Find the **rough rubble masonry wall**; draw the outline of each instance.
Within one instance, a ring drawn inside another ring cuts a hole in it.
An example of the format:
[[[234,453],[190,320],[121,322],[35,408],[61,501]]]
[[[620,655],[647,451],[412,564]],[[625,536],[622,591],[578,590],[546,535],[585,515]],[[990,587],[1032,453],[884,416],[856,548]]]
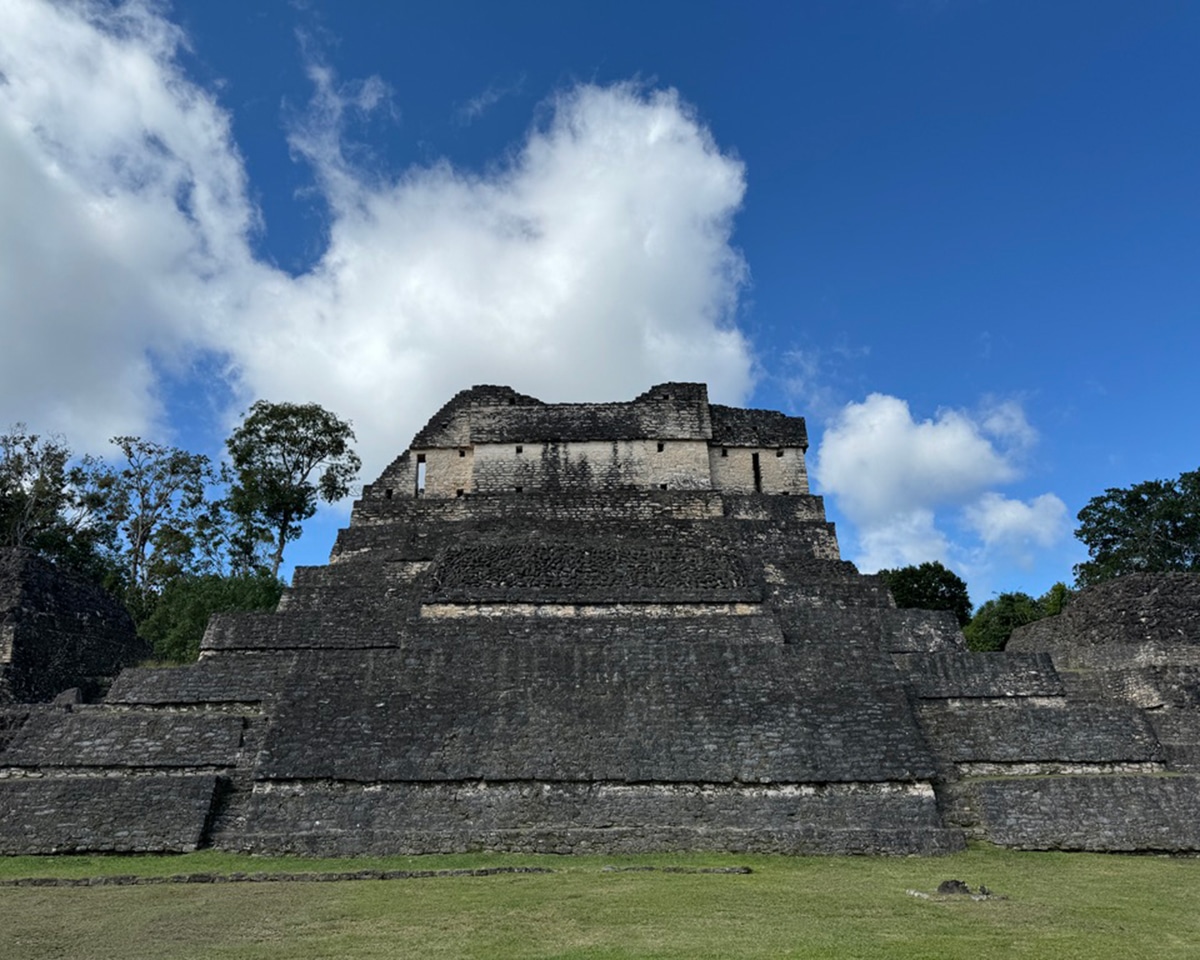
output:
[[[147,656],[148,649],[136,636],[134,625],[124,607],[103,590],[77,576],[63,572],[24,548],[0,548],[0,703],[46,701],[69,687],[80,687],[88,697],[101,692],[121,668]]]

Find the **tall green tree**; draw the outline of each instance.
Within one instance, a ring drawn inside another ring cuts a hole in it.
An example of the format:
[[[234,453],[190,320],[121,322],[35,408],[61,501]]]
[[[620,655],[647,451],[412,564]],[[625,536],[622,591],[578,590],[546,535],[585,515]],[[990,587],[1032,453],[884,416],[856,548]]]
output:
[[[1150,480],[1125,488],[1109,488],[1102,495],[1092,498],[1078,515],[1079,525],[1075,534],[1088,548],[1090,560],[1075,566],[1076,582],[1082,588],[1119,576],[1139,572],[1200,571],[1200,470],[1183,473],[1175,480]]]
[[[901,568],[880,570],[878,574],[885,579],[898,607],[937,610],[948,610],[954,613],[961,628],[970,621],[972,607],[966,583],[955,573],[935,560]]]
[[[99,581],[105,575],[103,553],[111,545],[114,531],[104,518],[105,492],[97,483],[98,463],[90,458],[74,460],[72,452],[62,439],[32,434],[24,424],[16,424],[0,437],[0,545],[25,547],[94,576]]]
[[[256,542],[265,540],[271,544],[270,573],[277,577],[286,545],[300,536],[302,521],[315,514],[318,498],[331,503],[347,495],[362,463],[350,444],[355,438],[351,425],[317,404],[272,403],[260,400],[253,404],[243,421],[226,442],[235,476],[228,503],[241,528],[237,545],[243,554],[253,549]]]
[[[107,472],[103,481],[108,490],[105,512],[120,535],[120,555],[130,588],[143,592],[159,589],[172,578],[196,570],[198,545],[204,534],[203,524],[210,514],[208,490],[216,477],[208,457],[132,436],[117,436],[110,441],[120,450],[124,460],[118,467]]]

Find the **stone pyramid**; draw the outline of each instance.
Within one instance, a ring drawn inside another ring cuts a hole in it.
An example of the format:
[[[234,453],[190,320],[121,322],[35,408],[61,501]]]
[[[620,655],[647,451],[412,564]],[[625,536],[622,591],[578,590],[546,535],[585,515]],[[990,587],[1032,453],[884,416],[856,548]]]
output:
[[[710,404],[703,384],[670,383],[621,404],[547,404],[504,387],[476,387],[454,396],[358,500],[326,566],[301,568],[275,613],[216,616],[193,667],[125,670],[101,704],[11,707],[0,721],[0,852],[186,850],[204,846],[268,853],[414,853],[490,849],[549,852],[719,850],[800,853],[938,853],[959,849],[969,836],[1025,847],[1198,850],[1196,752],[1167,749],[1143,706],[1065,677],[1046,650],[990,655],[969,654],[951,614],[897,609],[883,583],[843,561],[820,498],[809,494],[803,419]]]

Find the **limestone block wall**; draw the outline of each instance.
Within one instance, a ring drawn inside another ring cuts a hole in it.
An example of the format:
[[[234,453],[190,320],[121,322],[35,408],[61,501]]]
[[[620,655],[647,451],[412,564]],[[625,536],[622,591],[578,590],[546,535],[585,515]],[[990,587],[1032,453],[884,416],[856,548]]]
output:
[[[241,717],[163,712],[111,712],[99,707],[77,707],[71,711],[49,710],[37,713],[23,726],[4,753],[4,762],[12,768],[45,770],[55,768],[172,768],[227,767],[236,765],[242,744],[243,724]]]
[[[808,481],[803,450],[796,448],[762,448],[713,445],[709,447],[709,469],[713,489],[735,493],[755,493],[801,495],[809,493]]]
[[[712,446],[703,439],[671,439],[659,440],[528,440],[512,443],[489,443],[453,448],[411,449],[404,460],[393,463],[365,496],[406,499],[411,497],[452,498],[474,493],[506,493],[551,490],[608,491],[629,488],[645,490],[716,490],[736,494],[806,495],[809,491],[804,452],[798,448]]]
[[[25,778],[0,780],[0,854],[44,854],[86,852],[136,853],[141,852],[183,852],[196,849],[202,841],[217,796],[218,778],[213,775],[110,777]]]
[[[488,444],[476,447],[473,490],[481,493],[571,489],[611,490],[632,487],[642,489],[711,490],[706,442],[702,440],[672,440],[630,440]]]
[[[762,590],[736,555],[709,552],[701,542],[688,543],[683,529],[672,538],[659,542],[622,542],[613,537],[585,536],[569,539],[525,535],[502,539],[477,540],[448,548],[431,572],[429,600],[440,602],[473,602],[504,601],[554,603],[654,602],[685,603],[761,602]]]
[[[248,831],[225,839],[222,845],[252,850],[330,856],[358,853],[419,853],[498,849],[543,853],[635,853],[668,849],[788,853],[948,853],[962,846],[958,834],[942,828],[930,786],[905,783],[766,785],[524,782],[472,782],[388,783],[368,786],[339,782],[276,781],[257,784],[249,802]]]
[[[702,490],[672,491],[624,489],[615,497],[611,491],[580,489],[529,492],[516,497],[509,491],[486,494],[477,492],[460,498],[444,499],[386,497],[377,484],[365,488],[363,499],[354,503],[351,526],[339,532],[339,543],[354,544],[354,551],[366,546],[372,536],[377,536],[377,545],[393,542],[405,532],[394,528],[373,532],[370,527],[401,524],[408,528],[418,525],[506,520],[516,523],[538,524],[542,521],[621,521],[632,524],[659,519],[696,520],[723,518],[781,523],[804,522],[826,523],[822,497],[808,495],[781,497]]]
[[[709,407],[712,428],[711,439],[715,446],[735,446],[761,448],[795,448],[805,452],[808,447],[805,418],[788,416],[776,411],[735,408],[711,403]]]
[[[402,500],[415,499],[418,486],[417,459],[407,448],[402,454],[389,464],[375,482],[364,487],[363,494],[364,498],[376,498],[380,500],[391,500],[395,498]]]
[[[325,612],[290,613],[265,619],[242,621],[246,614],[224,614],[219,627],[205,635],[201,662],[175,679],[139,672],[113,686],[120,703],[134,697],[140,702],[251,702],[271,698],[284,686],[294,665],[286,656],[302,650],[361,650],[399,647],[422,642],[469,646],[499,642],[534,641],[564,645],[621,642],[662,643],[781,644],[784,640],[778,622],[769,613],[749,606],[724,605],[584,605],[564,607],[512,604],[427,604],[421,608],[419,620],[408,622],[386,617],[362,622]]]
[[[960,701],[925,702],[920,709],[925,729],[940,757],[955,764],[1034,764],[1039,763],[1078,764],[1152,763],[1160,759],[1159,743],[1145,718],[1134,709],[1121,705],[1073,703],[1057,698],[1006,698],[997,700],[973,698]]]
[[[466,446],[449,449],[431,449],[415,452],[417,467],[413,490],[420,495],[430,498],[454,498],[474,490],[474,475],[475,452],[473,447]]]
[[[307,652],[280,702],[259,763],[259,779],[390,781],[555,781],[797,783],[927,781],[934,769],[905,695],[893,672],[873,659],[835,650],[820,654],[777,645],[643,644],[636,642],[599,644],[502,643],[455,645],[414,643],[390,650]]]
[[[1048,654],[976,653],[960,648],[937,652],[897,655],[895,659],[917,697],[933,700],[959,700],[971,698],[1063,697],[1064,688]]]
[[[689,398],[665,397],[628,403],[507,405],[474,407],[470,412],[470,436],[473,443],[518,443],[527,441],[554,440],[565,442],[644,438],[705,440],[712,434],[707,402]]]
[[[131,668],[122,672],[105,697],[105,703],[110,705],[167,707],[192,707],[202,705],[222,708],[231,704],[254,706],[270,701],[286,679],[294,665],[295,656],[285,653],[265,653],[239,651],[237,655],[207,658],[187,667],[173,668]]]
[[[1200,819],[1196,815],[1196,801],[1200,794],[1200,778],[1193,776],[1166,777],[1158,776],[1061,776],[981,781],[968,788],[991,841],[1020,849],[1050,849],[1100,851],[1180,852],[1200,850]]]
[[[625,488],[687,490],[721,489],[733,492],[803,495],[809,491],[804,460],[808,440],[803,419],[775,412],[710,406],[703,384],[659,384],[630,403],[547,404],[504,387],[475,387],[456,396],[414,437],[413,446],[386,469],[366,496],[439,498],[482,492],[576,488],[606,490]]]

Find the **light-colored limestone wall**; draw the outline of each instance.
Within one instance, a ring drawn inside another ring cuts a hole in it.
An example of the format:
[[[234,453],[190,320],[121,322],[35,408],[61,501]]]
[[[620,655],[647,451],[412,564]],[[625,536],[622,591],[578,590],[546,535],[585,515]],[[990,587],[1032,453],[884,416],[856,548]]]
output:
[[[762,473],[764,493],[781,493],[786,492],[791,495],[807,494],[809,489],[804,452],[798,448],[785,448],[781,450],[763,450],[760,455],[760,464]]]
[[[721,491],[736,493],[755,493],[751,453],[750,449],[731,447],[726,448],[712,447],[709,449],[710,469],[713,488]]]
[[[809,490],[803,451],[798,448],[757,448],[713,446],[708,450],[713,489],[733,493],[756,493],[753,462],[753,455],[758,453],[762,493],[798,495],[807,494]]]
[[[523,443],[519,444],[479,444],[475,446],[473,485],[473,490],[479,492],[511,492],[519,487],[523,490],[537,490],[543,487],[542,444]]]
[[[597,441],[566,443],[484,444],[475,446],[474,469],[474,490],[480,492],[512,491],[517,487],[530,491],[549,488],[601,490],[628,487],[643,489],[710,490],[707,444],[704,440],[634,440],[630,441]]]
[[[390,488],[395,498],[413,498],[417,490],[419,457],[425,457],[423,498],[448,499],[463,493],[489,493],[554,489],[588,489],[601,491],[621,488],[683,490],[716,490],[729,493],[755,493],[753,455],[758,452],[762,494],[805,495],[809,491],[803,451],[798,448],[711,447],[704,440],[627,440],[561,443],[485,444],[470,447],[412,450],[403,466],[397,460],[376,485],[378,495]]]
[[[422,619],[448,619],[502,617],[532,617],[562,619],[591,619],[611,617],[658,619],[679,619],[720,616],[735,617],[761,616],[763,612],[762,603],[701,603],[679,604],[647,603],[615,604],[459,603],[425,603],[419,608]]]
[[[425,484],[423,496],[427,498],[455,498],[460,490],[467,494],[473,490],[473,481],[474,452],[468,446],[456,449],[435,449],[423,451],[425,458]],[[414,452],[414,460],[418,452]]]
[[[383,497],[387,495],[386,491],[391,489],[393,497],[411,498],[415,496],[416,480],[416,468],[417,464],[415,455],[411,455],[406,461],[400,458],[393,462],[373,485],[373,496]]]
[[[658,449],[660,441],[626,441],[634,485],[641,487],[657,488],[664,484],[671,490],[696,490],[711,489],[711,476],[708,468],[707,442],[703,440],[661,440],[662,451]]]

